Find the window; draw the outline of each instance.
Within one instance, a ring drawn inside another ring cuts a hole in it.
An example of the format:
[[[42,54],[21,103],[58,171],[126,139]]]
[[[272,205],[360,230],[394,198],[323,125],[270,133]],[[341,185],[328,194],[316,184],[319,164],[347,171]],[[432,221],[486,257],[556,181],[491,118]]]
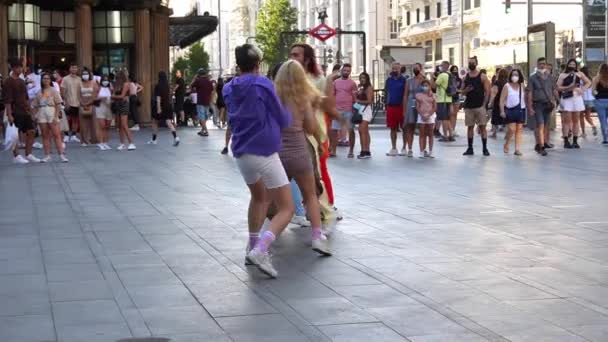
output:
[[[475,8],[479,8],[480,6],[480,4],[481,0],[474,0],[474,6]]]
[[[399,34],[401,30],[402,26],[402,21],[401,19],[397,20],[398,19],[394,19],[390,20],[390,39],[397,39],[399,38]]]
[[[416,9],[416,22],[419,23],[420,23],[420,9]]]
[[[455,64],[455,48],[452,47],[448,49],[449,55],[449,61],[451,65]]]
[[[452,0],[447,0],[447,15],[452,15]]]
[[[97,44],[117,44],[134,43],[134,25],[133,12],[127,11],[95,11],[93,16],[94,42]]]
[[[464,9],[467,10],[471,9],[471,0],[464,0]]]
[[[59,36],[62,41],[67,44],[75,44],[75,21],[73,12],[49,11],[41,11],[41,19],[40,23],[41,31],[41,40],[45,42],[48,38],[49,28],[59,29]]]
[[[393,0],[389,0],[389,9],[391,9],[392,11],[393,7]]]
[[[30,4],[24,4],[18,3],[10,5],[8,15],[9,39],[22,40],[40,40],[40,7]]]
[[[430,6],[425,6],[424,11],[425,20],[424,18],[425,22],[426,21],[430,20]]]
[[[417,47],[422,47],[422,42],[419,42],[417,43],[416,44]]]
[[[443,59],[442,43],[442,39],[436,39],[435,44],[435,60],[438,61]]]
[[[441,4],[439,1],[436,5],[436,17],[439,18],[442,16],[441,9]]]
[[[432,41],[428,40],[430,41],[426,41],[424,46],[425,50],[425,62],[432,62],[433,60],[433,54]]]
[[[406,26],[410,26],[411,24],[411,15],[409,14],[412,14],[408,11],[407,13],[406,11]]]

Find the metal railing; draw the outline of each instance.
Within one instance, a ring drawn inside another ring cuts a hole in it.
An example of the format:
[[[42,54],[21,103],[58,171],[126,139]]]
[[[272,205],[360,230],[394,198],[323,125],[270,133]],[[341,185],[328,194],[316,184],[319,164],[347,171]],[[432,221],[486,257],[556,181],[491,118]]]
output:
[[[373,111],[372,122],[373,123],[379,113],[385,111],[386,95],[384,90],[382,89],[378,89],[374,90],[374,100],[372,106]]]

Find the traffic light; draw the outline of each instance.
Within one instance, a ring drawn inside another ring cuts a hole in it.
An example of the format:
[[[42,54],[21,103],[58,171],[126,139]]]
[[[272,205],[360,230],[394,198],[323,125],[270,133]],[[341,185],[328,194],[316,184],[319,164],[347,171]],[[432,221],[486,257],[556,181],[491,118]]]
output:
[[[582,51],[582,44],[578,43],[576,43],[575,50],[575,56],[574,56],[577,63],[581,64],[583,60]]]
[[[511,13],[511,0],[505,0],[505,13],[507,14]]]

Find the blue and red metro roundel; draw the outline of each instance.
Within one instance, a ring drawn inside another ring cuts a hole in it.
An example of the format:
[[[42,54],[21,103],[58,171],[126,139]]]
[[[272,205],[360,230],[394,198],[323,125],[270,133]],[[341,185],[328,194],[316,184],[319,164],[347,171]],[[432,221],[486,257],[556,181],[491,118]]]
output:
[[[331,38],[337,34],[337,31],[324,23],[323,23],[310,30],[309,33],[313,37],[322,41],[325,41]]]

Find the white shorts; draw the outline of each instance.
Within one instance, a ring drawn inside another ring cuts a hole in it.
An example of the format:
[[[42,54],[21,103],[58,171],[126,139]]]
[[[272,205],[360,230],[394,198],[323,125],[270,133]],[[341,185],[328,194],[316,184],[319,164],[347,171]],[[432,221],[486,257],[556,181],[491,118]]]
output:
[[[423,119],[421,115],[418,115],[417,125],[418,124],[434,124],[436,119],[436,115],[434,112],[434,114],[430,116],[428,121],[423,121]]]
[[[369,123],[372,121],[373,115],[372,105],[368,105],[363,107],[365,109],[361,111],[362,119],[364,121],[365,121]]]
[[[585,111],[585,104],[581,95],[573,95],[575,96],[565,99],[561,99],[560,102],[560,106],[562,111],[567,112],[578,112]]]
[[[55,116],[55,107],[43,106],[45,107],[40,107],[38,112],[37,115],[38,119],[38,123],[42,124],[49,123],[53,123],[58,122],[58,120]]]
[[[290,184],[280,159],[278,153],[274,153],[269,156],[262,156],[246,154],[236,158],[236,162],[241,174],[247,185],[252,185],[256,183],[261,179],[266,189],[275,189]]]

